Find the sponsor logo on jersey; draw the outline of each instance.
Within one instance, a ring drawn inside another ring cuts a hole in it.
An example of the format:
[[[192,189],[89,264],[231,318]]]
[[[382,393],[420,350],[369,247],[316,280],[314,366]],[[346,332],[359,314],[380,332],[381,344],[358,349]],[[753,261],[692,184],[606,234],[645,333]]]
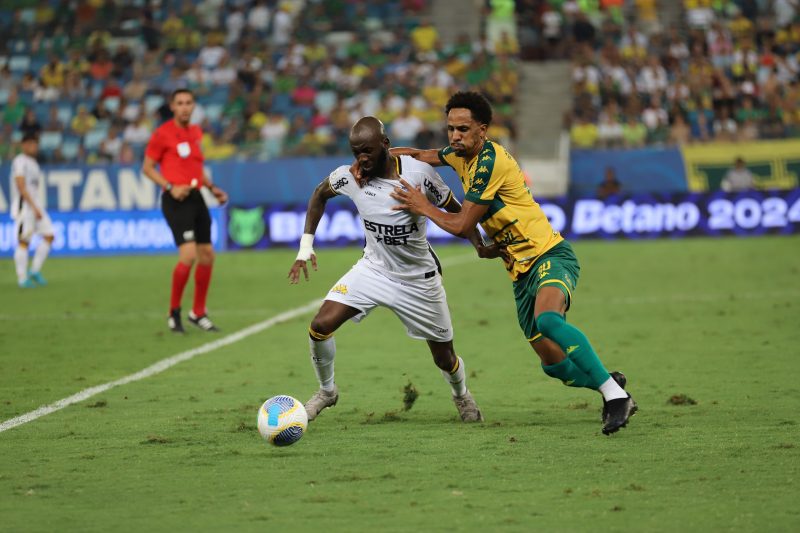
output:
[[[441,192],[435,187],[434,183],[429,180],[425,177],[424,184],[425,188],[429,191],[431,195],[435,198],[436,202],[435,202],[437,206],[440,205],[443,199]]]
[[[399,224],[394,225],[390,224],[383,224],[363,219],[365,230],[373,233],[377,243],[382,243],[389,246],[404,245],[408,244],[408,237],[420,229],[415,222],[409,225]]]
[[[348,182],[348,180],[346,177],[342,177],[335,182],[331,185],[331,186],[334,191],[336,191],[340,189],[345,186]]]
[[[566,350],[566,354],[570,354],[574,352],[579,349],[579,345],[570,345]]]

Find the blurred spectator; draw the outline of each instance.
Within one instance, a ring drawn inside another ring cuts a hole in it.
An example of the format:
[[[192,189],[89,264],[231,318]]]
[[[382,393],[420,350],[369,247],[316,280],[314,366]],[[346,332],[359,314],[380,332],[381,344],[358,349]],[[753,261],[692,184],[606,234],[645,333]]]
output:
[[[413,29],[409,34],[415,53],[424,55],[430,53],[438,43],[439,37],[437,29],[433,26],[428,18],[423,18],[418,26]]]
[[[606,167],[603,178],[597,189],[597,197],[600,199],[606,199],[611,196],[618,195],[621,191],[621,184],[616,177],[616,173],[613,167]]]
[[[416,116],[412,114],[410,106],[406,106],[399,116],[394,119],[389,130],[389,136],[394,146],[415,146],[415,141],[417,136],[424,128],[424,123]]]
[[[70,125],[72,132],[79,136],[83,136],[94,128],[98,120],[93,115],[89,113],[86,105],[82,104],[77,107],[77,113],[73,118]]]
[[[735,161],[734,166],[727,171],[720,185],[722,190],[728,192],[736,192],[750,190],[754,187],[754,178],[751,172],[746,166],[745,161],[739,156]]]
[[[148,141],[152,132],[152,128],[147,119],[146,115],[142,111],[135,122],[127,125],[124,130],[122,138],[128,144],[136,146],[144,146]]]
[[[119,134],[118,129],[112,125],[108,130],[105,138],[100,143],[98,150],[98,156],[102,162],[114,162],[118,160],[123,142],[122,138]]]
[[[24,103],[20,101],[16,89],[11,89],[8,94],[8,98],[2,113],[2,125],[10,125],[15,128],[20,124],[26,111]]]
[[[39,121],[33,109],[31,108],[27,108],[20,123],[18,128],[22,133],[23,135],[34,135],[38,136],[42,130],[42,126]]]
[[[573,145],[578,148],[594,148],[598,142],[599,134],[598,128],[585,117],[580,114],[576,119],[576,123],[572,127],[570,135]]]
[[[49,132],[63,132],[65,127],[58,114],[59,110],[57,105],[54,104],[49,107],[48,117],[43,127],[43,130]]]
[[[688,145],[691,141],[691,129],[682,113],[677,113],[674,117],[673,122],[670,128],[670,132],[668,142],[675,145]]]
[[[624,146],[626,148],[638,148],[644,146],[647,138],[647,130],[644,124],[639,122],[636,115],[631,114],[624,125],[622,133]]]

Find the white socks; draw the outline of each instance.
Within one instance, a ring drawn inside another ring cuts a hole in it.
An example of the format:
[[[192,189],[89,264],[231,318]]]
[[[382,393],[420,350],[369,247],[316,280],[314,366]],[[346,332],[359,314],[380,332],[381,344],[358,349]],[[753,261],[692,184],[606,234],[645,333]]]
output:
[[[321,389],[331,393],[334,389],[334,360],[336,349],[334,337],[323,340],[319,340],[309,337],[310,352],[311,358]]]
[[[600,385],[599,390],[606,401],[622,398],[627,398],[628,394],[619,385],[613,378],[609,377],[604,383]]]
[[[48,255],[51,248],[50,243],[46,240],[42,240],[38,245],[33,258],[31,268],[32,273],[39,273]]]
[[[451,387],[453,396],[461,396],[465,395],[467,391],[466,382],[466,377],[464,364],[462,359],[457,356],[456,368],[454,372],[449,372],[444,370],[440,370],[446,381]]]
[[[28,247],[17,246],[14,253],[14,260],[18,282],[21,283],[25,281],[27,277],[28,257]]]

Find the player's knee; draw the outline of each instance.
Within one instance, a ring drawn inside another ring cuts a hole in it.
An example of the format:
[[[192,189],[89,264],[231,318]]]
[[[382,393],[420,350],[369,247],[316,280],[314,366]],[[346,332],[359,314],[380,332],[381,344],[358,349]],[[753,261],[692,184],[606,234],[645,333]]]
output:
[[[434,362],[439,369],[450,372],[455,366],[457,361],[457,357],[451,343],[433,345],[429,340],[429,344]]]
[[[549,311],[540,314],[536,319],[536,326],[538,330],[544,337],[553,338],[554,334],[563,323],[564,320],[562,316],[555,312]]]
[[[324,340],[332,335],[336,329],[335,325],[332,320],[327,319],[318,315],[311,322],[309,330],[310,336],[316,340]]]

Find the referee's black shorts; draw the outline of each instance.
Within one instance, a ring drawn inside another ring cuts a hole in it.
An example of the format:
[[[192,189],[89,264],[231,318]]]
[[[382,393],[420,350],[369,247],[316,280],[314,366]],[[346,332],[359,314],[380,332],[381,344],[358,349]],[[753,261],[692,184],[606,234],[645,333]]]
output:
[[[182,201],[175,200],[170,193],[165,191],[162,195],[161,202],[162,212],[173,234],[176,245],[179,246],[187,242],[194,242],[198,244],[211,244],[211,216],[200,191],[196,189],[192,189],[189,195]]]

